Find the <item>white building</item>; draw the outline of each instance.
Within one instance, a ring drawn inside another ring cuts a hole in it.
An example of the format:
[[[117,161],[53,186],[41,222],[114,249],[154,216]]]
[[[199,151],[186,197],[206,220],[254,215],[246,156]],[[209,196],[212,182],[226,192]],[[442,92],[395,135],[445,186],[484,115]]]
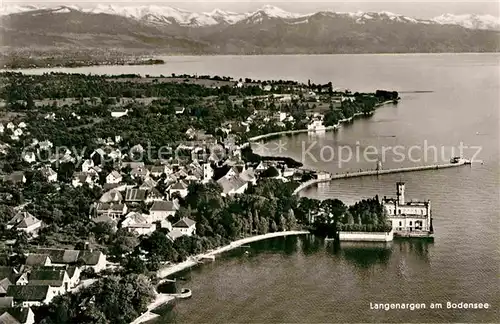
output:
[[[40,149],[43,150],[47,150],[53,147],[53,143],[51,141],[47,140],[43,141],[38,143]]]
[[[87,159],[82,163],[82,167],[81,168],[82,172],[89,172],[90,168],[94,167],[94,163],[92,159]]]
[[[87,250],[73,250],[45,248],[38,248],[36,253],[42,255],[48,255],[50,258],[52,267],[66,267],[81,264],[81,270],[88,269],[93,269],[97,273],[105,269],[106,267],[106,255],[99,251]]]
[[[122,178],[121,174],[117,171],[115,170],[108,174],[106,178],[106,183],[115,184],[120,183],[122,180]]]
[[[60,294],[60,289],[57,287],[52,287],[48,285],[12,285],[8,287],[7,296],[13,297],[15,304],[23,307],[40,306],[44,304],[49,304],[52,300],[52,299]]]
[[[27,234],[36,235],[38,231],[42,225],[42,221],[38,219],[29,213],[27,212],[18,212],[6,225],[6,229],[15,229],[19,231],[23,231],[27,233]]]
[[[162,227],[171,229],[171,224],[169,220],[170,217],[173,217],[179,208],[177,201],[155,201],[150,209],[150,214],[146,216],[148,218],[148,222],[153,223],[160,222]]]
[[[310,124],[309,123],[307,128],[309,132],[319,132],[327,130],[325,129],[327,128],[323,125],[323,121],[321,120],[313,120]]]
[[[71,287],[71,281],[65,269],[49,268],[36,268],[31,271],[28,276],[28,286],[33,285],[39,286],[43,285],[47,285],[58,290],[58,294],[63,294],[69,291]]]
[[[168,237],[173,241],[177,238],[183,236],[191,236],[196,234],[196,223],[195,221],[185,217],[180,220],[172,226],[172,230],[168,233]]]
[[[237,194],[242,194],[247,190],[249,182],[248,182],[241,178],[239,175],[240,174],[229,177],[225,176],[216,181],[221,186],[222,190],[221,196],[231,196]]]
[[[421,202],[419,201],[415,201],[405,202],[405,184],[402,182],[398,182],[396,186],[397,199],[384,197],[383,201],[383,205],[387,212],[389,221],[391,221],[394,233],[401,235],[424,235],[432,233],[432,228],[431,205],[430,200]]]
[[[34,152],[26,152],[23,156],[23,160],[28,163],[32,163],[36,162],[36,156]]]
[[[183,198],[187,196],[188,192],[188,185],[184,182],[182,180],[170,186],[168,190],[171,199],[175,193],[177,193]]]
[[[89,173],[81,172],[76,172],[73,174],[72,181],[72,186],[76,188],[82,186],[86,183],[91,187],[93,187],[94,182],[93,178]]]
[[[58,177],[57,172],[55,172],[52,168],[48,167],[45,167],[40,170],[42,174],[48,182],[56,182]]]
[[[148,217],[150,215],[143,215],[139,213],[135,212],[130,212],[126,217],[124,221],[122,222],[121,227],[127,229],[128,231],[137,235],[148,235],[155,231],[156,227],[153,223],[149,222]]]
[[[119,118],[127,115],[128,113],[128,109],[117,109],[111,112],[111,117],[115,118]]]

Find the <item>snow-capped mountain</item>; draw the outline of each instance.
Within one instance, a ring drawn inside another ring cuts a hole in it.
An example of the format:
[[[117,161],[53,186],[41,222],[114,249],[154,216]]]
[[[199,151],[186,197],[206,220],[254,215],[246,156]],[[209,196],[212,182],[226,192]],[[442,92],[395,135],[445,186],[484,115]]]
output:
[[[445,14],[431,19],[435,22],[441,24],[445,24],[458,25],[470,29],[496,30],[500,30],[500,18],[490,15],[481,15],[467,14],[461,15]]]
[[[123,6],[117,5],[98,5],[90,8],[82,8],[75,6],[46,7],[42,6],[6,6],[0,7],[0,16],[18,13],[43,10],[50,10],[54,13],[60,13],[74,11],[97,14],[101,13],[121,16],[143,22],[155,24],[177,24],[183,26],[200,27],[224,24],[232,25],[241,22],[248,24],[260,24],[266,19],[296,20],[300,18],[306,19],[319,13],[300,14],[288,12],[275,6],[266,5],[256,11],[244,13],[237,13],[216,9],[210,12],[193,12],[168,6],[152,5]],[[447,24],[458,25],[470,29],[500,30],[500,18],[489,15],[459,15],[445,14],[428,20],[418,19],[385,11],[379,12],[354,12],[356,13],[326,11],[319,14],[351,17],[357,24],[363,24],[371,20],[385,20],[404,23]]]

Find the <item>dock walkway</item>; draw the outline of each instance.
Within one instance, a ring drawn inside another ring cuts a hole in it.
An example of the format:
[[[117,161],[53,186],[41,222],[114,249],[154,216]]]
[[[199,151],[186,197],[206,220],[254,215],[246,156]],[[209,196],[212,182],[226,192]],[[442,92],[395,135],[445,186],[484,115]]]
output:
[[[375,170],[363,171],[348,173],[337,174],[333,175],[331,174],[327,177],[320,179],[313,179],[305,182],[295,189],[293,193],[295,195],[299,193],[303,190],[315,184],[325,182],[329,182],[333,180],[359,177],[372,176],[376,176],[388,174],[392,174],[399,173],[420,171],[429,170],[435,170],[454,167],[457,167],[465,165],[470,164],[470,161],[462,159],[456,163],[452,163],[433,165],[422,166],[408,167],[389,169]]]

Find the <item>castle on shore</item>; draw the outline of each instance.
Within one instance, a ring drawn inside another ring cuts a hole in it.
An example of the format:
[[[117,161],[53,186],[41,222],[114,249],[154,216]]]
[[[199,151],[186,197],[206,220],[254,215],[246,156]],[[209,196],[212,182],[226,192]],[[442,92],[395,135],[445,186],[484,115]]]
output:
[[[433,232],[431,210],[431,204],[430,200],[424,201],[405,201],[405,186],[404,182],[396,182],[396,198],[388,198],[384,197],[382,203],[387,212],[387,218],[391,221],[394,235],[409,237],[430,237]]]

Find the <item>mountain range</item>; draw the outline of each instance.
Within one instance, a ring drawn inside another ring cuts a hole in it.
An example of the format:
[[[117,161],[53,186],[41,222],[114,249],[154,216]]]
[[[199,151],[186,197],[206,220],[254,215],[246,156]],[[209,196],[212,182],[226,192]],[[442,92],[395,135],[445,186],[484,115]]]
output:
[[[430,19],[419,19],[387,12],[367,12],[345,13],[324,11],[306,14],[291,13],[276,7],[267,5],[253,12],[237,13],[216,9],[210,12],[198,13],[170,7],[149,5],[128,6],[98,5],[90,8],[71,6],[44,7],[38,6],[5,6],[0,8],[0,25],[1,45],[13,48],[44,48],[48,47],[91,48],[113,48],[153,50],[160,53],[205,54],[268,54],[291,53],[364,53],[447,52],[497,52],[499,48],[500,23],[497,17],[486,15],[456,15],[446,14]]]

